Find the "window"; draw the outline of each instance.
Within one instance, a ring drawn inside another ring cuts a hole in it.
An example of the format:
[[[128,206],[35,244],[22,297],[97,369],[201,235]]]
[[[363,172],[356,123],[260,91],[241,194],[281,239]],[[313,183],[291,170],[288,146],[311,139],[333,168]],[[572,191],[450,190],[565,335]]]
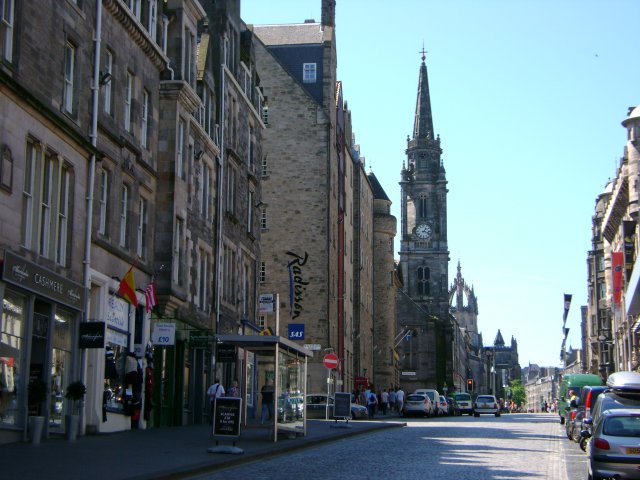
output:
[[[254,212],[253,214],[254,208],[254,192],[249,189],[247,200],[247,232],[252,234],[253,230],[253,218]]]
[[[57,256],[56,260],[59,265],[66,266],[67,262],[67,254],[69,230],[70,225],[69,221],[70,205],[70,180],[71,174],[67,166],[62,167],[59,194],[57,228],[58,235],[57,244]]]
[[[40,221],[40,235],[39,254],[49,259],[51,239],[51,212],[52,202],[53,174],[54,174],[51,155],[45,156],[40,199],[40,211],[39,215]]]
[[[126,77],[125,93],[124,106],[124,112],[125,116],[124,121],[124,127],[127,132],[132,133],[132,114],[133,104],[132,100],[133,90],[133,75],[129,72],[127,72]]]
[[[242,314],[247,316],[249,312],[249,301],[251,292],[250,289],[250,267],[244,263],[242,273],[242,286],[241,284],[242,292]]]
[[[63,104],[64,110],[68,113],[73,113],[74,95],[75,65],[75,58],[76,48],[71,42],[67,41],[65,45],[64,70],[64,81]]]
[[[104,99],[103,108],[106,113],[111,114],[112,112],[112,93],[113,71],[113,53],[107,49],[105,63],[105,70],[102,75],[110,75],[110,80],[106,82],[103,86],[104,92]]]
[[[266,207],[262,207],[260,212],[261,214],[260,218],[260,222],[261,230],[266,230],[268,229],[267,216],[267,209]]]
[[[172,277],[173,283],[182,286],[182,264],[184,260],[183,257],[183,239],[184,221],[180,218],[176,218],[173,246],[173,260]]]
[[[121,189],[120,204],[120,239],[119,243],[121,247],[127,247],[129,239],[128,236],[128,212],[129,192],[129,188],[127,185],[123,185]]]
[[[254,163],[254,131],[253,127],[249,126],[248,137],[248,154],[247,163],[250,170],[251,171],[253,171]]]
[[[184,158],[185,136],[185,122],[181,117],[178,122],[177,136],[176,143],[176,174],[178,178],[184,179]]]
[[[147,247],[148,203],[146,199],[140,197],[139,204],[139,215],[137,233],[137,244],[136,253],[140,258],[145,259],[147,254]]]
[[[429,295],[430,291],[429,284],[430,272],[429,268],[425,267],[417,267],[417,291],[418,295]]]
[[[141,0],[128,0],[126,1],[127,5],[132,12],[136,18],[140,19],[141,17]]]
[[[266,265],[265,261],[260,263],[259,280],[262,284],[263,283],[266,281]]]
[[[27,146],[27,154],[25,164],[25,172],[23,192],[22,223],[23,221],[22,240],[23,246],[30,248],[32,244],[33,232],[34,206],[34,194],[35,178],[38,149],[35,144],[30,142]]]
[[[148,127],[149,97],[149,93],[145,88],[143,91],[141,125],[141,146],[146,149],[148,146]]]
[[[303,83],[316,83],[316,63],[303,63]]]
[[[259,315],[258,318],[258,323],[257,325],[262,328],[264,328],[266,324],[266,315]]]
[[[99,209],[98,232],[102,235],[106,235],[107,232],[108,202],[110,181],[109,183],[109,174],[107,170],[101,169],[99,173]]]
[[[231,165],[229,165],[227,173],[227,180],[226,203],[226,208],[227,212],[231,214],[235,214],[236,190],[236,173],[235,168]]]
[[[156,35],[157,17],[157,0],[147,0],[148,9],[147,28],[151,36],[154,40]]]
[[[205,130],[208,136],[211,137],[212,135],[213,102],[213,95],[210,89],[202,82],[200,84],[199,94],[202,102],[199,108],[199,122]]]
[[[268,171],[267,158],[265,155],[262,160],[262,165],[261,169],[262,171],[261,173],[262,177],[267,177],[268,175]]]
[[[210,217],[210,205],[211,201],[210,194],[212,171],[211,167],[207,163],[203,162],[202,172],[200,201],[201,213],[204,219],[208,220]]]
[[[184,34],[183,43],[184,41],[184,50],[183,67],[184,81],[195,88],[194,53],[193,55],[194,47],[193,49],[194,41],[194,36],[189,29],[185,29]]]
[[[198,278],[197,303],[199,310],[208,311],[208,299],[207,290],[209,271],[209,257],[203,249],[199,249],[199,253],[198,272],[197,270]]]
[[[418,207],[419,211],[418,216],[421,218],[426,218],[427,214],[427,197],[425,193],[421,193],[419,198]]]
[[[231,303],[235,308],[235,293],[236,291],[235,280],[236,282],[235,273],[236,253],[233,248],[224,244],[223,251],[223,298],[226,302]]]
[[[13,30],[14,8],[14,0],[0,0],[0,50],[2,53],[2,59],[8,62],[12,62],[13,44]]]

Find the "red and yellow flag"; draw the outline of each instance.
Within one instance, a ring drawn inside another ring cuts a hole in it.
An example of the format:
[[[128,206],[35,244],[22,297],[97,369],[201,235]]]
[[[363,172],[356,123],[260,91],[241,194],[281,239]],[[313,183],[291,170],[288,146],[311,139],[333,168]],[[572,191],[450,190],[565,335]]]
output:
[[[130,303],[136,307],[138,306],[135,284],[134,274],[132,270],[133,266],[131,266],[121,281],[118,289],[117,294],[121,296]]]

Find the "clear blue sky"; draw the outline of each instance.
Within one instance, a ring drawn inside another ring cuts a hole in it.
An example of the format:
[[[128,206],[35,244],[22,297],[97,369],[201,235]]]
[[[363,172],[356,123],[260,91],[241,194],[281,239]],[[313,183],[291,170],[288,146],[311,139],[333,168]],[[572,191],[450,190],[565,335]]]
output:
[[[448,183],[448,224],[451,283],[459,260],[465,280],[474,287],[479,307],[478,325],[486,344],[492,344],[499,328],[506,342],[517,338],[521,364],[559,365],[562,336],[563,294],[574,295],[566,326],[570,328],[569,344],[580,349],[580,307],[587,302],[586,254],[591,247],[591,222],[596,198],[616,171],[627,139],[621,123],[630,107],[640,104],[640,51],[638,47],[639,0],[399,0],[393,3],[374,0],[336,0],[338,72],[353,119],[356,142],[393,203],[392,212],[400,220],[400,171],[405,158],[406,138],[412,131],[422,45],[426,51],[435,133],[440,135]],[[309,18],[320,20],[321,0],[241,0],[242,18],[247,23],[270,24],[300,23]]]

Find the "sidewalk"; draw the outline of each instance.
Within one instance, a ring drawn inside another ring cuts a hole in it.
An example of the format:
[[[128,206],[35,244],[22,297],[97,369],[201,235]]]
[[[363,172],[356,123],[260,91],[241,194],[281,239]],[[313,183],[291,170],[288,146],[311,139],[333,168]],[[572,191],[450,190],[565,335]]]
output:
[[[269,440],[269,432],[266,428],[252,427],[243,430],[235,445],[245,452],[238,454],[210,453],[208,449],[216,446],[209,426],[168,427],[80,437],[74,443],[61,439],[49,439],[38,445],[19,443],[0,446],[0,461],[2,478],[62,480],[74,479],[113,480],[180,479],[241,463],[252,461],[335,440],[387,428],[406,426],[400,417],[390,416],[368,420],[349,421],[349,428],[335,428],[335,421],[307,420],[307,436],[292,438],[280,435],[275,443]],[[229,440],[219,445],[233,444]]]

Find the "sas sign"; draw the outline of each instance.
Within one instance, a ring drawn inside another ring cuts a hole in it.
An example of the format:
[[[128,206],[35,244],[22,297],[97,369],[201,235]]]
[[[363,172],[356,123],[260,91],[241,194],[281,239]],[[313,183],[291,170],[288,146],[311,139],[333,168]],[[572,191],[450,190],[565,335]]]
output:
[[[290,323],[288,326],[288,339],[293,340],[304,340],[304,336],[305,326],[304,324],[294,324]]]

